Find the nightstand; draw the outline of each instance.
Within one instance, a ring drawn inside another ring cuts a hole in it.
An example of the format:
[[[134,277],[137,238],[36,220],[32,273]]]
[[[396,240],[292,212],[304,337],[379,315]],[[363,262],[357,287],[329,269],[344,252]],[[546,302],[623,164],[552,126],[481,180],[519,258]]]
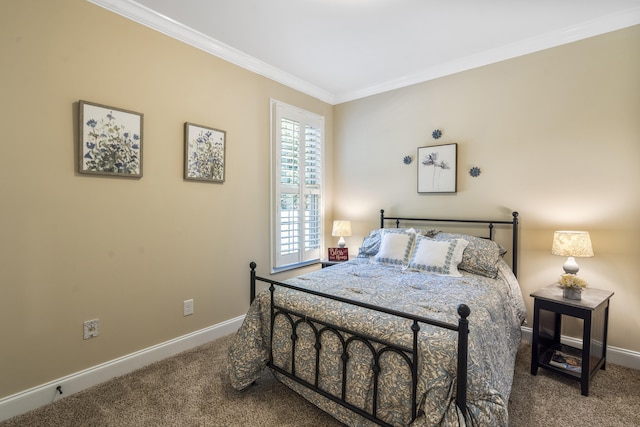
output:
[[[582,300],[574,300],[563,298],[562,289],[558,284],[552,284],[529,295],[534,298],[534,311],[531,365],[531,374],[536,375],[539,367],[556,372],[562,375],[581,382],[581,395],[588,396],[590,381],[599,369],[605,370],[606,364],[606,353],[609,306],[609,300],[614,293],[610,291],[595,289],[588,287],[582,290]],[[569,316],[583,320],[582,349],[576,347],[560,343],[562,316]],[[580,368],[570,367],[566,368],[552,359],[553,353],[560,351],[577,359],[581,364]]]
[[[328,267],[345,262],[346,261],[330,261],[326,259],[322,259],[324,260],[321,260],[321,268],[324,268]]]

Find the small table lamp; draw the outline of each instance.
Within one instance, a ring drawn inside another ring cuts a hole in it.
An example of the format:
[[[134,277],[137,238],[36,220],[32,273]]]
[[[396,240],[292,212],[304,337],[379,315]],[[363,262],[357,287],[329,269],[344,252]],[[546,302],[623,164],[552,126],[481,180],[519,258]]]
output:
[[[333,223],[332,236],[337,237],[339,236],[340,238],[338,242],[338,248],[345,248],[345,242],[344,237],[348,237],[352,235],[351,226],[350,221],[345,221],[339,220],[341,221],[334,221]]]
[[[554,235],[551,253],[554,255],[567,256],[567,260],[563,266],[565,273],[572,274],[577,274],[579,267],[574,257],[590,257],[594,256],[589,233],[585,231],[555,231]]]

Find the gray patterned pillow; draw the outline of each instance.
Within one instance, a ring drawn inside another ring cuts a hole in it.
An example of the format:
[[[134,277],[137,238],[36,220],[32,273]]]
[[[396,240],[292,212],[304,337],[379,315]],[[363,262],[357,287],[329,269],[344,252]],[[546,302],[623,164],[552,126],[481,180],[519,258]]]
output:
[[[479,237],[460,234],[448,233],[440,233],[435,236],[435,240],[444,241],[449,241],[455,239],[463,239],[469,242],[463,254],[462,260],[458,267],[461,270],[491,278],[496,278],[498,272],[497,261],[507,252],[500,245],[493,241]]]

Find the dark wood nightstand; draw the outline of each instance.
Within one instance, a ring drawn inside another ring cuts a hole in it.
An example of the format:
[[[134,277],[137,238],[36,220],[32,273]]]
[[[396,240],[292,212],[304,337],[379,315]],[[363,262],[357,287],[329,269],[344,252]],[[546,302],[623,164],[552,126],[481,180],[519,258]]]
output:
[[[321,260],[321,268],[324,268],[328,267],[345,262],[346,261],[330,261],[326,259],[322,259],[324,260]]]
[[[609,300],[614,293],[610,291],[595,289],[588,287],[582,290],[582,300],[574,300],[563,298],[562,289],[556,283],[534,292],[530,296],[534,298],[534,311],[531,365],[531,374],[536,375],[539,367],[556,372],[569,378],[575,379],[581,383],[581,394],[588,396],[590,381],[599,369],[605,370],[606,364],[606,353],[609,306]],[[582,349],[577,348],[560,342],[562,315],[583,319]],[[581,363],[581,369],[568,369],[552,364],[552,357],[555,351],[560,351],[576,357]]]

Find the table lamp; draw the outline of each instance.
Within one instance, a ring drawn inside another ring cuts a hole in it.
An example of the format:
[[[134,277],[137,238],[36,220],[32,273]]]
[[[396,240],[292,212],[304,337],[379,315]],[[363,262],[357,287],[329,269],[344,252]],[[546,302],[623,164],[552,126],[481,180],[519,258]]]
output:
[[[565,273],[572,274],[577,274],[579,267],[574,257],[590,257],[594,256],[589,233],[585,231],[555,231],[553,241],[551,253],[554,255],[564,256],[568,257],[563,267]]]
[[[351,226],[350,221],[337,220],[333,222],[332,236],[336,237],[340,237],[338,244],[338,248],[345,248],[345,242],[344,237],[348,237],[352,235]]]

